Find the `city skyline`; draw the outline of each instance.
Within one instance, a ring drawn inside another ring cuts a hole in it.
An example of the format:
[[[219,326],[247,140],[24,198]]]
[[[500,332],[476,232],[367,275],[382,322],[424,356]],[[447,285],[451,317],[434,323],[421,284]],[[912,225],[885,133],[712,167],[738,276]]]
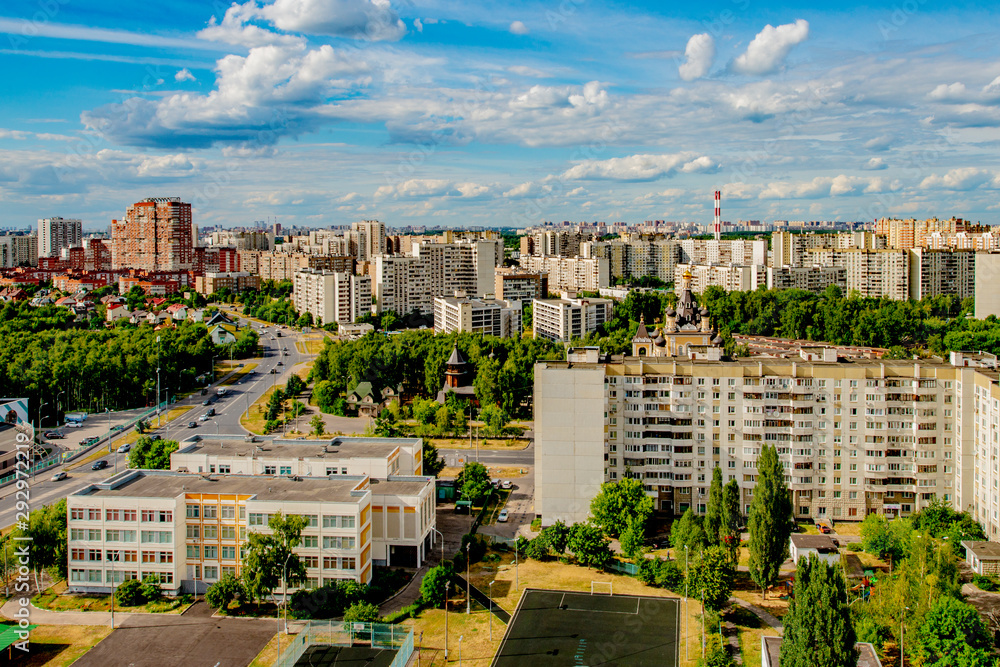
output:
[[[546,220],[677,220],[710,223],[713,190],[722,190],[723,219],[871,220],[877,217],[963,217],[992,224],[1000,170],[990,152],[1000,125],[1000,66],[988,33],[996,14],[976,3],[882,3],[813,8],[799,2],[758,6],[746,0],[673,8],[566,0],[560,4],[392,3],[381,0],[280,0],[232,5],[160,0],[134,9],[99,0],[77,3],[12,1],[0,17],[0,53],[5,60],[5,104],[0,113],[0,196],[6,207],[0,226],[21,227],[54,215],[83,219],[86,229],[103,228],[135,201],[151,196],[177,196],[192,203],[195,224],[233,226],[275,216],[282,225],[329,226],[376,218],[390,225],[523,226]]]

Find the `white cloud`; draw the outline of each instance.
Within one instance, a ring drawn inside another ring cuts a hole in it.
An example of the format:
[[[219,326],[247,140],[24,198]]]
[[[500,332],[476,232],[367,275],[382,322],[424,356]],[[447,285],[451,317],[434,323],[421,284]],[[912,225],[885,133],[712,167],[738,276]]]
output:
[[[207,26],[197,34],[201,39],[252,48],[253,47],[276,44],[281,45],[303,45],[304,41],[301,37],[290,35],[283,35],[251,23],[259,14],[260,9],[255,0],[241,4],[233,3],[226,11],[221,22],[217,22],[215,15],[210,18]]]
[[[888,166],[881,157],[871,157],[862,167],[862,169],[871,171],[876,170],[883,170],[888,168]]]
[[[966,88],[964,84],[960,82],[956,82],[951,84],[940,84],[931,91],[928,95],[929,98],[936,101],[943,101],[962,100],[966,99]]]
[[[707,33],[693,35],[688,41],[684,53],[686,61],[678,67],[679,76],[685,81],[691,81],[705,76],[709,71],[714,61],[715,55],[715,43],[711,35]]]
[[[455,182],[444,179],[411,179],[392,185],[379,186],[375,194],[376,199],[391,198],[395,199],[408,198],[427,198],[444,197],[462,199],[479,199],[491,194],[494,190],[491,186],[470,182]]]
[[[522,21],[518,20],[512,22],[509,27],[509,32],[516,35],[526,35],[530,32],[528,28]]]
[[[809,25],[805,19],[798,19],[792,24],[785,24],[775,27],[769,24],[759,33],[749,45],[746,52],[738,56],[732,63],[733,70],[739,73],[751,75],[759,75],[771,73],[781,66],[791,49],[796,45],[802,42],[808,37]]]
[[[787,199],[813,199],[851,195],[875,194],[899,188],[897,183],[886,184],[882,178],[876,177],[855,177],[842,174],[834,177],[824,176],[818,176],[809,181],[793,181],[771,182],[760,190],[758,198],[763,200],[774,199],[780,200]]]
[[[626,181],[649,181],[672,175],[679,171],[687,173],[710,172],[718,168],[717,163],[707,156],[697,156],[693,152],[661,155],[641,154],[605,160],[586,160],[563,172],[562,178],[567,180],[596,179]]]
[[[993,96],[994,95],[1000,94],[1000,75],[994,79],[982,89],[982,92],[987,95]]]
[[[966,191],[976,189],[988,183],[996,184],[997,174],[984,169],[965,167],[950,170],[943,175],[933,174],[923,179],[919,188],[926,190],[945,190]]]
[[[192,73],[187,68],[183,68],[176,73],[174,79],[179,82],[188,81],[196,81],[196,79]]]
[[[520,76],[535,78],[551,78],[553,75],[538,69],[527,66],[520,65],[508,66],[507,71]]]
[[[417,31],[422,33],[423,29],[423,24],[419,18],[413,20],[413,23],[414,27]]]
[[[339,36],[372,41],[396,41],[406,34],[405,25],[392,8],[388,0],[275,0],[274,4],[264,5],[258,13],[278,28],[285,31],[321,35]]]

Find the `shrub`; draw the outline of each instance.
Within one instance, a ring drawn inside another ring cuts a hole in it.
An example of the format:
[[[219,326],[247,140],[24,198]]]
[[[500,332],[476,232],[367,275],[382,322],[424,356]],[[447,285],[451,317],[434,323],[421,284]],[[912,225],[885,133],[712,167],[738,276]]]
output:
[[[528,558],[541,561],[547,559],[549,555],[550,546],[548,537],[544,533],[531,540],[525,550],[525,554]]]
[[[420,586],[421,595],[422,599],[430,606],[437,607],[443,606],[445,595],[445,587],[448,583],[453,573],[452,567],[449,564],[437,566],[428,570],[423,579]]]
[[[142,580],[141,587],[141,592],[143,599],[147,602],[152,602],[161,599],[163,595],[160,585],[161,581],[159,577],[155,575],[148,575]]]
[[[140,581],[133,579],[129,579],[118,585],[115,590],[115,599],[118,604],[122,606],[134,606],[142,604],[142,585]]]
[[[975,575],[972,580],[972,583],[982,590],[989,592],[995,592],[1000,589],[1000,584],[995,580],[989,577],[980,575]]]
[[[206,602],[212,607],[223,611],[227,610],[231,603],[238,597],[242,598],[245,594],[241,581],[232,574],[228,573],[209,587],[205,596]]]
[[[863,552],[864,550],[863,544],[858,542],[851,542],[846,545],[846,547],[849,551],[856,552]]]
[[[377,606],[368,602],[354,602],[345,612],[343,618],[344,622],[380,622],[379,610]]]

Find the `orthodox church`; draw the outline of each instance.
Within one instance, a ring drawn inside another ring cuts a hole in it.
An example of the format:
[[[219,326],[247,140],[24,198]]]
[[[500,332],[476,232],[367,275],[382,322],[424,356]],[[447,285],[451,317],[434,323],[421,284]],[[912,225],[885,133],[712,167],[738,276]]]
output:
[[[691,291],[692,274],[687,270],[683,275],[681,288],[676,309],[668,308],[665,313],[665,322],[662,330],[658,328],[650,335],[642,318],[635,336],[632,341],[633,347],[632,355],[638,357],[688,357],[692,355],[691,347],[706,348],[720,348],[724,341],[713,328],[708,308],[698,308]]]

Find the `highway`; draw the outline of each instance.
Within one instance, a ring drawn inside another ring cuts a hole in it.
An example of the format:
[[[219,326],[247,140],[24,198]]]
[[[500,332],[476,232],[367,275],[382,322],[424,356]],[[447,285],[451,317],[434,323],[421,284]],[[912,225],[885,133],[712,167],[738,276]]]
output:
[[[479,449],[477,454],[477,449],[439,449],[439,454],[448,466],[457,467],[461,466],[459,459],[466,461],[479,461],[485,465],[504,466],[534,466],[534,443],[522,450],[504,451]]]
[[[241,415],[274,384],[284,384],[294,366],[310,358],[297,350],[298,333],[291,329],[281,329],[282,337],[275,336],[278,329],[273,325],[268,325],[265,331],[260,333],[260,341],[264,354],[261,358],[244,360],[244,364],[257,363],[252,376],[246,377],[238,385],[229,385],[225,382],[211,385],[208,396],[197,391],[189,397],[173,403],[171,407],[190,405],[196,406],[172,422],[151,431],[165,439],[182,440],[195,434],[206,436],[218,433],[241,434],[248,432],[239,424]],[[30,484],[30,506],[33,510],[52,503],[88,484],[104,480],[127,468],[127,454],[111,453],[79,467],[79,460],[47,469],[37,474]],[[83,428],[76,429],[63,427],[59,429],[66,436],[65,440],[54,440],[50,444],[57,445],[67,442],[75,444],[86,437],[106,433],[109,423],[103,414],[89,417]],[[12,484],[0,489],[0,528],[15,522],[15,486]],[[131,410],[111,414],[110,425],[124,423],[141,411]],[[213,407],[218,414],[204,422],[197,418]],[[108,461],[108,467],[97,472],[90,467],[98,460]],[[60,481],[52,481],[52,476],[59,471],[66,471],[69,477]],[[216,396],[218,386],[227,386],[227,394],[223,397]],[[204,400],[211,400],[211,406],[202,406]],[[189,421],[197,425],[193,428],[187,428]],[[240,320],[240,326],[245,326],[247,322]],[[151,423],[155,427],[155,417]],[[273,368],[277,373],[271,374]]]

